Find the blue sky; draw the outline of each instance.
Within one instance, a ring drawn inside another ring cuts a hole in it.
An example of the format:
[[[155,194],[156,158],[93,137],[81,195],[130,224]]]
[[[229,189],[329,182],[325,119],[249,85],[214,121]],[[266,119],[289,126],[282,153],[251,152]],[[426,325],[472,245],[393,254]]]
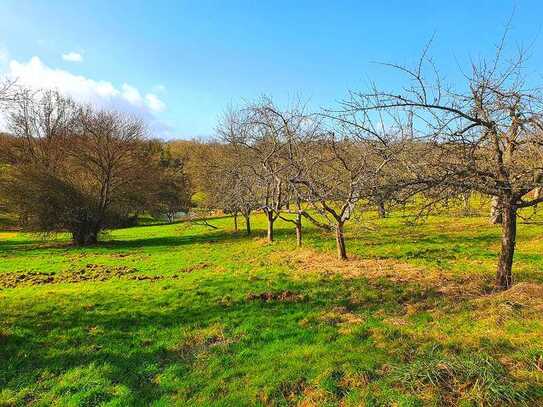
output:
[[[49,86],[46,82],[67,83],[70,91],[78,93],[78,86],[85,87],[81,94],[119,99],[154,122],[157,134],[163,137],[190,138],[212,136],[218,117],[228,105],[268,94],[281,103],[300,95],[314,108],[332,105],[343,97],[349,89],[362,89],[371,80],[389,85],[395,81],[383,68],[372,61],[382,61],[406,64],[414,62],[427,41],[436,33],[431,54],[451,82],[460,79],[459,66],[475,57],[490,53],[503,32],[504,26],[514,10],[509,44],[532,44],[530,65],[536,69],[543,65],[543,43],[542,30],[543,3],[539,1],[340,1],[100,1],[48,1],[2,0],[0,4],[0,69],[29,76],[35,85]]]

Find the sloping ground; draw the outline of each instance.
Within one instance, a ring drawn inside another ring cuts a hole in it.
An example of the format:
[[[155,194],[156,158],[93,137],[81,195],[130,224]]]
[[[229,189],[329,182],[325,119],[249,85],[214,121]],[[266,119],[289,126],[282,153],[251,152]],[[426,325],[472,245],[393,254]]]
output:
[[[483,246],[495,244],[492,239],[477,239],[476,229],[472,229],[471,255],[462,266],[449,267],[462,260],[460,229],[455,223],[449,230],[445,219],[439,219],[439,239],[421,237],[420,230],[402,230],[403,238],[384,248],[380,240],[348,241],[353,254],[348,262],[337,261],[328,249],[327,236],[307,231],[308,248],[293,250],[289,228],[278,229],[278,241],[271,245],[260,239],[231,233],[228,218],[216,223],[224,230],[211,233],[206,227],[180,228],[176,225],[119,230],[112,233],[113,240],[91,249],[72,249],[63,244],[42,243],[28,236],[17,235],[0,242],[0,366],[0,405],[299,405],[303,406],[416,405],[540,405],[543,401],[543,284],[521,281],[506,293],[492,292],[492,272],[480,272],[494,254]],[[520,252],[518,268],[532,272],[538,267],[540,245],[530,238]],[[450,261],[437,268],[419,260],[418,252],[436,256],[439,251]],[[447,246],[447,237],[456,242],[453,248]],[[468,268],[475,264],[480,269],[471,273]],[[538,229],[528,236],[539,237]]]
[[[408,389],[420,395],[422,402],[456,405],[466,401],[484,405],[519,404],[531,405],[543,396],[543,329],[543,284],[523,282],[516,284],[506,292],[495,292],[492,287],[492,278],[480,276],[456,276],[442,271],[430,270],[389,259],[351,259],[347,262],[338,260],[329,255],[306,249],[295,253],[276,253],[277,261],[294,266],[298,272],[297,278],[306,278],[309,272],[330,278],[354,279],[361,278],[367,279],[370,286],[380,289],[394,285],[402,285],[401,294],[395,299],[399,307],[394,313],[378,311],[374,315],[384,313],[385,332],[378,329],[370,331],[379,348],[388,349],[395,347],[406,365],[387,366],[386,376],[399,388]],[[343,306],[323,313],[318,319],[339,326],[339,333],[349,332],[349,326],[360,324],[364,321]],[[311,390],[301,401],[301,405],[319,405],[325,398]],[[476,350],[488,347],[493,350],[489,354]],[[424,330],[416,322],[427,319]],[[371,381],[361,379],[362,383],[371,388]],[[348,298],[350,305],[357,302],[355,297]]]

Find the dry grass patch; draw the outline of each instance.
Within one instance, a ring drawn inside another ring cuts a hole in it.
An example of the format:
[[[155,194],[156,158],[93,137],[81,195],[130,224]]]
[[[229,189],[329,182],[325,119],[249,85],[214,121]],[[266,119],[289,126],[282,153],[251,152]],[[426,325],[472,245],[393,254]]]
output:
[[[302,394],[301,399],[297,402],[296,407],[318,407],[326,404],[329,400],[329,394],[323,389],[319,388],[315,386],[310,386],[305,388]]]
[[[336,325],[357,324],[362,323],[363,319],[359,316],[350,312],[344,307],[336,307],[332,309],[324,312],[319,318],[322,321],[331,325]]]
[[[229,337],[225,334],[223,325],[219,324],[214,324],[207,327],[193,330],[187,333],[182,340],[169,349],[178,358],[188,362],[192,361],[200,355],[209,351],[214,348],[225,348],[240,339]]]
[[[335,256],[306,248],[295,252],[286,252],[274,253],[269,256],[274,258],[270,261],[276,261],[287,265],[296,271],[297,277],[303,279],[312,274],[317,275],[332,276],[339,275],[344,278],[365,278],[372,282],[385,279],[393,283],[406,285],[413,284],[419,286],[422,290],[431,289],[444,296],[457,298],[472,298],[480,296],[488,291],[490,282],[487,278],[481,275],[455,276],[448,272],[436,269],[431,269],[419,267],[392,259],[362,259],[353,255],[346,261],[338,260]]]
[[[507,320],[515,318],[524,318],[531,317],[539,320],[543,311],[543,284],[522,282],[515,285],[507,291],[494,293],[478,299],[474,302],[475,312],[482,317],[495,320],[496,324],[500,325],[504,324]]]
[[[188,266],[179,270],[180,273],[190,273],[204,269],[210,266],[207,263],[203,262],[202,263],[198,263],[190,266]]]
[[[337,327],[340,334],[349,334],[355,326],[363,323],[364,319],[360,316],[351,312],[346,307],[335,307],[325,311],[317,315],[310,316],[299,321],[299,325],[302,327],[306,327],[312,325],[325,325]]]

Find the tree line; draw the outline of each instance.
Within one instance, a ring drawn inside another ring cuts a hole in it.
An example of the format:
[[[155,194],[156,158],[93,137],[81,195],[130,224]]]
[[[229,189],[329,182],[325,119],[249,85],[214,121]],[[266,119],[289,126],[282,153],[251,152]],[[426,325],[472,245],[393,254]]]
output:
[[[251,233],[251,213],[261,210],[267,219],[267,240],[273,243],[275,221],[281,219],[293,225],[298,246],[302,244],[304,221],[335,234],[338,259],[348,259],[344,233],[346,223],[368,206],[377,207],[380,215],[385,216],[388,207],[416,202],[418,213],[423,214],[449,200],[477,193],[492,198],[494,221],[502,224],[501,248],[496,273],[496,288],[508,289],[513,283],[512,263],[515,248],[518,210],[542,203],[543,171],[543,110],[541,92],[526,79],[524,55],[504,61],[502,43],[492,60],[472,64],[456,85],[448,85],[425,52],[413,68],[397,65],[388,66],[403,75],[404,85],[392,90],[372,84],[367,91],[353,91],[335,108],[311,113],[300,100],[282,108],[266,97],[228,109],[219,121],[215,138],[204,142],[165,143],[147,138],[144,124],[138,119],[119,113],[79,105],[54,92],[40,92],[38,96],[21,91],[9,108],[10,148],[3,161],[9,164],[1,180],[6,204],[28,230],[47,231],[68,230],[77,244],[95,243],[99,232],[130,216],[147,211],[172,214],[181,209],[188,210],[195,191],[206,192],[200,206],[233,214],[236,230],[238,216],[244,217],[247,235]]]
[[[0,179],[2,204],[6,211],[17,216],[20,226],[26,230],[43,233],[69,231],[75,245],[95,244],[104,229],[134,224],[139,213],[165,214],[170,217],[177,211],[188,210],[190,203],[188,180],[183,170],[183,161],[172,156],[165,144],[147,137],[147,130],[142,120],[121,112],[95,109],[91,106],[79,104],[55,91],[34,91],[19,88],[9,101],[7,120],[10,132],[0,138],[0,164],[2,171]]]

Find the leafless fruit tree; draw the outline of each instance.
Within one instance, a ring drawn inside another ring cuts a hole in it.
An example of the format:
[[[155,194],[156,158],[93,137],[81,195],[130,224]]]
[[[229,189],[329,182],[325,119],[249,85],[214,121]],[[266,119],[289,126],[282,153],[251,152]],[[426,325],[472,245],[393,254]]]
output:
[[[502,40],[493,59],[472,63],[469,73],[462,73],[466,81],[459,87],[447,86],[425,50],[417,66],[412,68],[396,65],[389,65],[406,76],[407,83],[401,91],[388,91],[375,87],[368,92],[353,92],[351,98],[344,103],[344,111],[373,115],[385,115],[390,122],[403,127],[405,132],[411,135],[414,154],[404,163],[405,185],[418,186],[422,189],[446,190],[458,193],[474,191],[499,199],[503,217],[501,247],[495,283],[498,288],[508,289],[513,281],[512,267],[516,236],[517,210],[543,202],[543,197],[532,197],[532,191],[543,186],[543,99],[540,88],[532,86],[526,75],[524,53],[520,51],[516,58],[507,61],[504,56],[504,43]]]
[[[243,172],[254,182],[253,191],[261,209],[265,213],[267,221],[267,240],[272,243],[274,237],[274,223],[279,216],[281,209],[285,206],[287,198],[285,191],[286,186],[282,175],[288,164],[284,158],[286,153],[285,135],[289,130],[283,117],[268,98],[262,98],[262,100],[247,105],[237,110],[229,110],[219,128],[219,133],[222,139],[231,146],[231,150],[238,158],[238,166],[243,168]]]
[[[334,116],[329,126],[324,126],[317,117],[313,117],[314,127],[309,131],[301,132],[290,144],[291,175],[289,181],[296,193],[299,200],[308,204],[318,214],[318,218],[310,216],[310,219],[335,231],[338,258],[344,260],[347,256],[344,233],[345,223],[350,219],[361,202],[368,203],[385,190],[383,182],[392,157],[386,139],[362,117],[361,121],[348,113]],[[309,211],[304,213],[309,216]]]

